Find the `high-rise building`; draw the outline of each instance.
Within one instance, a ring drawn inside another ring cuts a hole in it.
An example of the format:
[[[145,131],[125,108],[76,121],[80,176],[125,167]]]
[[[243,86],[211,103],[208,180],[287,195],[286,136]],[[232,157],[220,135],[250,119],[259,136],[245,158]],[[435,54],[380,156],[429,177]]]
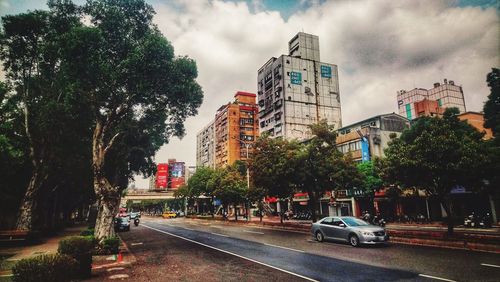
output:
[[[235,98],[234,102],[221,106],[216,113],[214,128],[215,134],[215,167],[221,167],[232,164],[237,160],[246,160],[247,152],[250,157],[253,150],[253,144],[259,135],[257,116],[256,94],[238,91],[234,96]]]
[[[278,58],[273,57],[264,64],[258,71],[258,89],[259,125],[261,133],[267,132],[272,137],[280,137],[303,140],[312,137],[308,126],[324,119],[336,128],[341,128],[341,113],[338,77],[338,69],[336,65],[320,62],[319,40],[318,36],[300,32],[289,41],[289,55],[282,55]]]
[[[434,88],[430,89],[416,88],[409,91],[401,90],[397,92],[397,97],[399,114],[411,120],[421,116],[440,116],[446,108],[457,107],[461,113],[466,112],[466,108],[463,91],[461,86],[455,85],[454,81],[445,79],[443,85],[438,82],[434,83]]]
[[[215,133],[214,126],[215,120],[212,120],[209,124],[202,129],[197,135],[196,165],[198,166],[215,167]]]

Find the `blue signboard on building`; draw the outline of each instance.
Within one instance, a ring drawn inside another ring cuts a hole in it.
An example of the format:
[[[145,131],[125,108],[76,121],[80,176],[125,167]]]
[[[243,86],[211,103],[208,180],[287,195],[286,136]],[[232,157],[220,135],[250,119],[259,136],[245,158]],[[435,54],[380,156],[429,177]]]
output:
[[[332,70],[330,66],[321,65],[320,72],[321,70],[321,77],[331,78],[332,76]]]
[[[361,141],[361,145],[362,161],[370,161],[369,145],[368,141],[366,137],[362,137]]]
[[[290,76],[291,82],[292,84],[296,84],[300,85],[302,84],[302,80],[301,73],[299,72],[290,72]]]

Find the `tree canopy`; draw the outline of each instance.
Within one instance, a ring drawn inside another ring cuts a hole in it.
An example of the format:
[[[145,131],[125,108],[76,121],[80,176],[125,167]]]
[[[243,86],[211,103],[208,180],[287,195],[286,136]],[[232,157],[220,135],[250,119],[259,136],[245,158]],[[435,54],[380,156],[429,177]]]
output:
[[[400,137],[393,140],[385,151],[387,167],[386,171],[388,179],[405,187],[413,187],[426,190],[428,194],[437,196],[441,202],[448,216],[448,223],[449,232],[453,233],[452,211],[449,207],[449,199],[450,191],[457,186],[463,186],[470,190],[482,188],[483,175],[483,160],[487,157],[483,146],[482,139],[483,134],[479,132],[465,121],[460,121],[457,117],[458,109],[450,108],[445,111],[443,118],[435,117],[419,117],[408,130],[404,131]]]

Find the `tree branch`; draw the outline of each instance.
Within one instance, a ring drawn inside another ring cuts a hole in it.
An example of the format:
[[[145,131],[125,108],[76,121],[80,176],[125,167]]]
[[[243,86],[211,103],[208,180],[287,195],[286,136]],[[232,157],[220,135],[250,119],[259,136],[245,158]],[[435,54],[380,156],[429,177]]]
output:
[[[104,157],[108,151],[113,145],[116,140],[121,134],[121,132],[119,132],[117,133],[113,136],[104,150]]]

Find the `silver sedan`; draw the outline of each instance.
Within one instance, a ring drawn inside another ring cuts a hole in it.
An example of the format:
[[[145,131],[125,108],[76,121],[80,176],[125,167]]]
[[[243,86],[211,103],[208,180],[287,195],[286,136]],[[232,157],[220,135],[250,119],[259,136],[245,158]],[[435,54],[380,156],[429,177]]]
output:
[[[360,219],[353,217],[326,217],[312,224],[311,232],[317,241],[321,242],[326,239],[342,241],[350,243],[352,246],[356,247],[360,244],[380,244],[387,243],[389,238],[384,228],[370,224]]]

